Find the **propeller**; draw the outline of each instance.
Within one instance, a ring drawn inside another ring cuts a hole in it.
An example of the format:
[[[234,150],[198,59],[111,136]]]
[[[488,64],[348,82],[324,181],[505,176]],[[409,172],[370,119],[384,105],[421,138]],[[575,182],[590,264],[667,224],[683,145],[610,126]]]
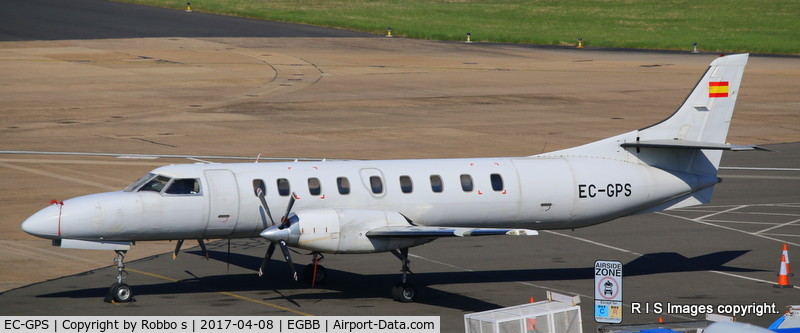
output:
[[[295,202],[296,198],[296,193],[292,192],[285,214],[282,216],[281,220],[281,224],[280,228],[281,230],[290,226],[290,222],[288,218],[288,217]]]
[[[253,183],[255,195],[260,199],[263,210],[267,215],[261,214],[262,222],[267,225],[267,217],[269,217],[269,221],[272,225],[266,229],[260,234],[271,242],[263,259],[259,269],[258,275],[263,277],[267,266],[275,250],[276,246],[280,246],[282,252],[285,260],[289,266],[294,280],[298,282],[298,276],[293,264],[289,250],[286,241],[290,235],[291,220],[288,217],[297,198],[296,194],[293,192],[289,201],[285,214],[281,217],[280,224],[276,225],[270,211],[265,198],[265,187],[263,181],[254,179]]]

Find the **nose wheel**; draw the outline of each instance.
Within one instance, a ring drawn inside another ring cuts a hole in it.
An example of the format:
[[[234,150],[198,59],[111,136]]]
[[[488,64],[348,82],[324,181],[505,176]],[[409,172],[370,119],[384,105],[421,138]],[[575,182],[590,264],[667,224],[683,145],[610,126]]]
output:
[[[114,262],[117,267],[117,280],[110,288],[108,294],[105,299],[105,302],[114,303],[125,303],[134,301],[131,287],[122,281],[129,275],[125,270],[124,259],[127,251],[117,250]]]

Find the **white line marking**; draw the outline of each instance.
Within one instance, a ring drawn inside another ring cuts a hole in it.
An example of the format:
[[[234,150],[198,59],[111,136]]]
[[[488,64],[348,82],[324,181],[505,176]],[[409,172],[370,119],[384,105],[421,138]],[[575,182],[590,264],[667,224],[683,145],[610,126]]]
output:
[[[624,249],[601,243],[587,239],[575,236],[568,235],[550,230],[543,230],[540,232],[544,232],[557,235],[584,242],[603,247],[622,252],[631,254],[637,256],[643,256],[643,254]]]
[[[755,234],[760,234],[765,232],[768,231],[782,227],[790,225],[795,223],[800,222],[800,219],[798,219],[796,220],[781,224],[755,232]]]
[[[39,170],[28,167],[24,167],[18,166],[12,164],[0,162],[0,167],[3,167],[31,173],[39,175],[73,182],[85,185],[96,187],[104,190],[111,191],[115,191],[122,190],[118,187],[114,187],[99,183],[85,180],[73,177],[65,176],[49,172]]]
[[[762,175],[747,175],[719,174],[719,178],[726,179],[761,179],[784,180],[800,180],[800,176],[784,176]]]
[[[185,155],[163,154],[131,154],[109,153],[79,152],[58,152],[36,151],[0,151],[0,154],[19,154],[42,155],[64,155],[87,156],[105,156],[131,158],[149,158],[153,157],[172,158],[186,158],[221,159],[246,160],[255,160],[255,157],[251,156],[223,156],[201,155]],[[320,161],[324,159],[320,158],[305,158],[261,157],[261,160],[280,161],[293,161],[297,160],[304,161]]]
[[[762,238],[792,245],[796,246],[800,246],[800,243],[796,243],[772,237],[769,237],[762,234],[756,234],[749,232],[726,226],[714,224],[709,222],[701,221],[698,219],[693,219],[667,213],[663,212],[658,212],[655,214],[659,214],[672,217],[694,222],[724,229],[738,232]]]
[[[719,220],[707,219],[706,222],[721,223],[735,224],[756,225],[777,225],[781,223],[758,222],[744,221],[723,220]]]
[[[545,232],[581,241],[596,245],[597,245],[635,255],[640,257],[644,255],[642,255],[632,251],[615,247],[609,245],[586,239],[578,237],[563,234],[558,232],[550,231],[545,230]],[[708,270],[705,272],[709,272],[747,280],[755,281],[770,284],[775,284],[772,282],[768,281],[750,277],[724,272],[713,270]],[[800,286],[794,286],[795,289],[800,289]]]
[[[103,267],[111,265],[110,263],[105,263],[72,255],[57,251],[54,251],[47,249],[30,246],[17,241],[0,240],[0,246],[11,250],[18,253],[26,254],[32,257],[37,257],[44,260],[51,260],[56,259],[53,257],[60,257],[66,259],[77,260]]]
[[[190,160],[206,164],[215,164],[212,162],[196,158],[189,157],[188,160]]]
[[[796,217],[800,217],[800,214],[782,213],[776,213],[754,212],[729,212],[729,214],[752,215],[775,216],[783,216]],[[708,210],[698,210],[680,209],[671,210],[669,211],[676,212],[702,213],[713,213],[716,211]],[[789,208],[800,208],[800,207],[790,207],[786,206]]]
[[[765,171],[800,171],[800,168],[773,168],[753,167],[721,167],[718,169],[723,170],[744,170]]]
[[[800,235],[794,234],[780,234],[766,233],[762,235],[766,235],[780,237],[800,237]]]
[[[709,217],[734,211],[739,209],[747,207],[746,205],[741,205],[725,210],[710,214],[706,215],[696,218],[697,220],[701,220],[709,218]]]
[[[514,281],[518,284],[552,291],[560,293],[575,295],[585,299],[591,300],[595,299],[593,295],[587,295],[573,292],[573,291],[549,287],[521,281]],[[471,269],[435,260],[412,254],[408,256],[427,261],[448,267],[461,270],[463,271],[480,273],[480,271],[476,271]],[[686,320],[691,320],[692,318],[682,316],[674,314],[665,314],[665,316],[669,316]],[[630,304],[623,303],[623,307],[631,307]],[[609,247],[613,249],[622,250],[618,248]],[[580,239],[584,241],[593,242],[584,239]],[[602,244],[597,243],[597,245],[606,246]],[[558,235],[567,236],[562,234]]]

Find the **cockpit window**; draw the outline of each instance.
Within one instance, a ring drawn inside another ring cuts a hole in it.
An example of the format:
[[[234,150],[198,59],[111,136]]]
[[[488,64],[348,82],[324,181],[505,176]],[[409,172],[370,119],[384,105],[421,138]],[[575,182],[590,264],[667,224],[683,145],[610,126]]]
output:
[[[175,179],[169,186],[165,192],[165,193],[169,194],[182,195],[192,195],[200,193],[200,187],[199,183],[197,179]]]
[[[129,192],[133,192],[144,184],[151,180],[153,178],[157,176],[153,173],[149,173],[144,176],[140,178],[135,182],[125,188],[124,191]]]
[[[166,184],[170,181],[170,177],[160,176],[160,175],[153,179],[148,182],[138,190],[139,192],[148,191],[161,192],[164,188]]]

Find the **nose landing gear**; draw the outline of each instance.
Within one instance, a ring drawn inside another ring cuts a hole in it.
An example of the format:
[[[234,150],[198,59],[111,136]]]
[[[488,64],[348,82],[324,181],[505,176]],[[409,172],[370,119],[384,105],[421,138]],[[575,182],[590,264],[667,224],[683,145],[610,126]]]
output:
[[[124,257],[127,251],[119,250],[115,250],[116,254],[114,261],[117,267],[117,281],[111,286],[107,295],[104,301],[110,303],[123,303],[135,301],[133,295],[131,287],[122,281],[128,276],[127,270],[125,272]]]

